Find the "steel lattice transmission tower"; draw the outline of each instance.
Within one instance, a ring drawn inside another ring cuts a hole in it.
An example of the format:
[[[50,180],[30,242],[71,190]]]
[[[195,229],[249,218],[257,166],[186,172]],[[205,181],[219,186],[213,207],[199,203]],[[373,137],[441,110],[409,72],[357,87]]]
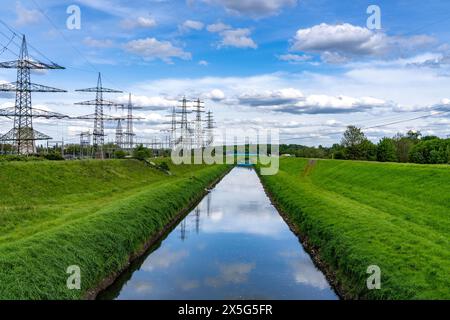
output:
[[[194,136],[195,134],[195,140],[196,148],[200,148],[199,149],[203,148],[204,144],[203,131],[202,116],[201,114],[205,112],[203,103],[199,98],[195,103],[194,111],[196,116],[195,121],[195,131]]]
[[[171,113],[165,117],[170,117],[170,122],[165,122],[165,124],[170,124],[170,129],[164,129],[160,131],[163,132],[167,133],[166,138],[167,145],[169,149],[173,149],[176,146],[177,142],[177,112],[175,107],[172,107]]]
[[[109,101],[103,99],[103,93],[122,93],[122,91],[112,89],[104,88],[102,85],[102,80],[101,73],[99,73],[98,78],[97,86],[93,88],[81,89],[75,91],[79,92],[83,92],[96,93],[96,99],[94,100],[77,103],[75,105],[95,106],[95,115],[93,135],[93,145],[96,158],[104,158],[103,148],[105,139],[104,126],[105,117],[104,112],[104,107],[121,107],[124,105]]]
[[[133,149],[134,143],[134,139],[135,133],[134,135],[133,120],[133,109],[132,96],[130,92],[129,97],[129,101],[127,107],[128,114],[127,115],[127,129],[125,134],[126,138],[126,146],[129,150]]]
[[[214,142],[214,135],[215,123],[212,111],[208,111],[207,113],[206,120],[206,125],[207,139],[205,145],[207,146],[211,146]]]
[[[133,111],[136,109],[142,109],[139,107],[135,106],[132,102],[132,96],[130,92],[129,96],[129,100],[127,105],[126,106],[127,113],[126,122],[127,120],[126,130],[124,134],[125,138],[125,143],[124,141],[125,147],[126,149],[131,150],[134,148],[134,138],[136,135],[134,132],[133,120],[135,119],[133,115]]]
[[[118,118],[117,122],[116,133],[116,137],[115,144],[121,149],[123,149],[124,145],[124,136],[122,124],[122,120]]]
[[[89,148],[91,140],[91,135],[90,131],[86,131],[88,132],[84,132],[80,133],[80,158],[82,158],[86,155],[87,157],[89,153]],[[84,152],[85,151],[87,152]]]
[[[171,119],[170,140],[170,149],[171,149],[175,146],[177,138],[177,131],[176,133],[177,125],[177,117],[176,108],[174,107],[172,108]]]
[[[188,119],[188,115],[191,111],[188,111],[188,105],[187,105],[189,101],[184,97],[180,102],[181,102],[181,107],[180,105],[181,111],[177,113],[181,113],[181,120],[177,123],[180,124],[180,136],[176,141],[176,145],[180,145],[182,149],[189,150],[192,148],[192,140]]]
[[[54,63],[47,64],[30,58],[28,51],[25,34],[23,37],[18,60],[0,63],[0,68],[11,69],[17,69],[17,81],[12,83],[0,84],[0,91],[5,92],[16,92],[14,115],[14,128],[0,138],[4,142],[12,142],[18,154],[28,155],[36,153],[36,147],[35,142],[39,140],[50,140],[50,137],[33,129],[33,112],[31,94],[33,92],[42,92],[61,93],[67,91],[41,85],[37,84],[31,83],[31,70],[41,70],[66,69]]]

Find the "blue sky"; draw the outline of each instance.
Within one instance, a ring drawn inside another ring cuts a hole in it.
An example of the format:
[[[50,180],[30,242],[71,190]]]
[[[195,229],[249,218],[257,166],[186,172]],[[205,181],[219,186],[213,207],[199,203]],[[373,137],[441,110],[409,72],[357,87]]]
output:
[[[95,85],[97,71],[103,72],[106,86],[133,93],[135,103],[146,107],[138,113],[144,120],[137,124],[137,131],[142,141],[160,136],[169,109],[182,96],[205,99],[207,108],[215,111],[219,128],[278,128],[286,141],[310,145],[337,143],[346,125],[356,124],[367,128],[367,135],[373,140],[411,129],[442,136],[450,135],[448,114],[440,114],[418,120],[382,127],[377,125],[448,110],[450,94],[450,3],[446,1],[375,1],[277,0],[141,0],[133,1],[111,0],[23,0],[3,3],[0,18],[18,32],[26,34],[30,43],[47,57],[68,68],[63,71],[52,71],[45,74],[33,74],[33,81],[70,90],[68,94],[33,95],[35,107],[71,114],[92,114],[89,108],[73,106],[74,102],[93,98],[73,90]],[[62,136],[73,142],[77,133],[90,128],[91,123],[37,121],[35,127],[59,140]],[[365,24],[369,16],[366,12],[369,5],[378,5],[381,10],[381,30],[369,30]],[[81,10],[81,30],[67,30],[67,7],[76,4]],[[4,26],[0,26],[0,47],[8,43],[11,34]],[[9,70],[0,70],[0,82],[14,81],[15,73]],[[10,96],[0,94],[0,106],[8,107],[14,104]],[[0,132],[6,132],[12,121],[1,119]],[[126,101],[126,93],[108,97],[112,100]],[[12,60],[12,52],[6,51],[0,55],[1,60]],[[44,59],[39,53],[30,48],[33,57]],[[14,45],[10,45],[11,51],[18,51]]]

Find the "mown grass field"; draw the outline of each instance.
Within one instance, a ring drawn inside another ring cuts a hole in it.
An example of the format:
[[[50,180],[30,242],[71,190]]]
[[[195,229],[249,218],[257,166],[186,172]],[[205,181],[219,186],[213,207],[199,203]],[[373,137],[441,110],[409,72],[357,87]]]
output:
[[[171,166],[171,177],[138,161],[132,160],[107,161],[39,162],[10,162],[0,163],[0,299],[79,299],[84,297],[89,290],[96,287],[102,280],[126,266],[130,254],[138,252],[146,241],[165,227],[179,212],[203,193],[203,189],[227,171],[226,166]],[[66,284],[69,275],[65,272],[71,264],[81,267],[81,290],[68,290]]]
[[[263,183],[279,207],[299,229],[313,247],[318,248],[320,257],[335,273],[334,277],[347,298],[388,299],[450,299],[450,166],[395,164],[323,160],[311,161],[304,159],[282,158],[280,172],[275,176],[261,176]],[[375,264],[381,268],[381,290],[367,290],[367,267]]]

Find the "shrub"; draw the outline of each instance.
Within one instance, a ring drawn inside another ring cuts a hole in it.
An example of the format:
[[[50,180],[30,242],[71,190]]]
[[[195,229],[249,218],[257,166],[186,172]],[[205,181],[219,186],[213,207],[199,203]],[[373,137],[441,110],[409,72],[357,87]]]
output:
[[[20,161],[26,162],[31,161],[38,161],[43,160],[43,159],[36,156],[15,155],[1,155],[0,158],[0,162]]]
[[[146,148],[141,144],[135,148],[133,152],[133,156],[134,158],[142,161],[152,156],[152,153],[150,149]]]
[[[411,150],[409,157],[411,162],[423,164],[442,164],[449,163],[450,155],[450,139],[445,140],[439,139],[431,139],[422,141],[415,145]]]
[[[64,159],[61,155],[61,154],[57,152],[53,152],[44,155],[43,158],[47,160],[58,161],[63,161]]]
[[[166,171],[170,171],[170,169],[168,165],[165,161],[164,161],[160,163],[158,167],[159,167],[160,170]]]
[[[117,159],[124,159],[126,156],[127,155],[125,151],[121,150],[116,150],[114,153],[114,157]]]
[[[377,147],[377,161],[384,162],[395,162],[398,160],[396,146],[394,140],[389,138],[383,138],[379,143]]]

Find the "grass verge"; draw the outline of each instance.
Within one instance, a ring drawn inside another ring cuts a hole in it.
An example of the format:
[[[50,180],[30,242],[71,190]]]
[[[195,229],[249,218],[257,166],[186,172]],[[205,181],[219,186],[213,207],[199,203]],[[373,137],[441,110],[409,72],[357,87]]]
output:
[[[280,172],[275,176],[260,176],[263,184],[277,206],[287,216],[289,221],[298,229],[303,241],[316,258],[327,270],[341,296],[350,299],[450,299],[450,183],[450,168],[446,166],[371,163],[361,162],[295,159],[281,159]],[[372,265],[381,267],[381,290],[368,290],[366,283],[368,277],[367,268]]]
[[[39,162],[20,162],[0,163],[0,264],[0,299],[83,299],[108,278],[124,269],[129,263],[130,257],[143,250],[147,242],[175,219],[180,212],[204,193],[205,188],[218,179],[229,169],[225,166],[171,166],[171,177],[135,160],[109,161]],[[72,264],[81,268],[81,290],[68,290],[66,284],[69,275],[66,271]]]

